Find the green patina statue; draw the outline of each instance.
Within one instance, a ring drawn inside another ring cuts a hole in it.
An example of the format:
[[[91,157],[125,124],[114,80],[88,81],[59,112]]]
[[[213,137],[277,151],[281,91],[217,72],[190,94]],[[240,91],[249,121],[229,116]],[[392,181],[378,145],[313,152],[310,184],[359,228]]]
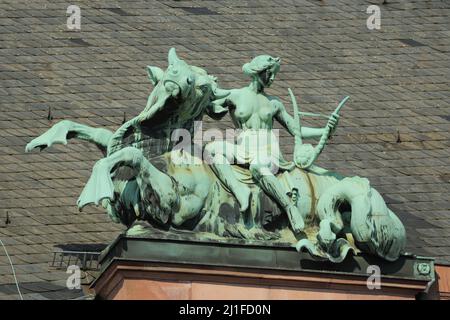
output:
[[[265,94],[264,88],[269,87],[272,83],[276,74],[280,68],[280,58],[275,58],[262,54],[243,66],[244,73],[252,78],[250,85],[240,89],[230,90],[230,94],[225,98],[214,101],[214,105],[229,108],[233,122],[239,129],[243,129],[238,138],[238,145],[230,146],[228,141],[216,141],[207,145],[206,149],[213,158],[212,167],[217,176],[233,194],[238,201],[242,212],[247,210],[251,193],[249,187],[239,182],[232,170],[228,160],[247,166],[254,181],[286,212],[291,224],[292,230],[296,233],[301,232],[305,226],[303,218],[294,202],[288,196],[289,191],[273,174],[274,169],[292,170],[294,165],[285,161],[281,156],[278,140],[272,135],[274,118],[278,120],[295,138],[296,144],[296,150],[295,154],[299,155],[298,148],[302,148],[301,137],[312,138],[322,136],[326,130],[303,127],[299,131],[298,122],[288,114],[284,106],[279,99]],[[337,126],[338,114],[332,114],[328,127],[333,129]]]
[[[405,230],[401,222],[387,206],[378,192],[370,186],[368,180],[360,177],[344,177],[319,167],[314,164],[338,124],[340,110],[349,97],[344,99],[330,116],[324,128],[302,128],[300,116],[312,115],[300,112],[293,93],[289,90],[294,108],[294,117],[290,116],[279,99],[266,94],[263,90],[271,85],[280,67],[280,59],[265,55],[257,57],[243,67],[244,73],[252,78],[249,86],[239,89],[225,90],[218,87],[216,79],[202,69],[188,64],[177,57],[175,50],[170,49],[167,70],[151,66],[147,67],[150,82],[155,86],[148,99],[146,108],[136,117],[125,123],[114,133],[102,128],[94,128],[66,120],[61,121],[26,146],[27,153],[35,148],[43,149],[57,143],[66,144],[68,139],[77,138],[94,143],[107,154],[96,163],[89,179],[78,200],[79,209],[89,204],[102,204],[112,219],[129,227],[128,233],[142,232],[142,221],[146,222],[145,228],[169,236],[178,235],[182,238],[219,241],[263,242],[278,246],[293,245],[300,251],[306,249],[315,257],[335,262],[342,262],[349,252],[365,252],[392,261],[397,259],[405,247]],[[219,140],[200,146],[193,141],[183,142],[183,149],[173,136],[180,129],[192,134],[195,130],[195,125],[205,114],[218,120],[228,113],[239,131],[234,142]],[[286,161],[281,154],[277,137],[273,128],[274,118],[295,138],[294,161]],[[304,143],[303,138],[321,138],[316,146]]]

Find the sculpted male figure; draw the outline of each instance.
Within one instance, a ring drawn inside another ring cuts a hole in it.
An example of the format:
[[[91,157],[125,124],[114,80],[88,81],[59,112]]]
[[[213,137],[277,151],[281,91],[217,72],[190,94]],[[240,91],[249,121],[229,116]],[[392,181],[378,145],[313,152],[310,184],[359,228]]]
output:
[[[205,149],[213,159],[211,165],[214,172],[221,181],[233,194],[239,203],[241,212],[246,211],[249,205],[249,200],[251,193],[249,188],[238,180],[230,166],[230,162],[249,167],[252,176],[266,194],[270,195],[287,214],[294,232],[301,232],[304,227],[304,221],[297,208],[287,195],[290,190],[286,190],[273,174],[274,169],[278,167],[283,170],[293,169],[292,163],[288,163],[282,158],[278,143],[272,131],[275,118],[293,136],[300,135],[304,138],[314,138],[319,137],[324,133],[325,128],[316,128],[302,127],[300,133],[294,119],[289,115],[281,101],[277,98],[266,94],[263,90],[271,85],[280,67],[280,58],[275,58],[268,55],[262,55],[256,57],[250,62],[243,65],[243,72],[252,78],[250,84],[246,87],[230,90],[230,94],[225,98],[214,101],[218,113],[222,109],[228,109],[231,117],[236,127],[243,130],[238,137],[236,145],[223,141],[215,141],[208,144]],[[338,115],[333,115],[330,119],[333,132],[338,122]]]

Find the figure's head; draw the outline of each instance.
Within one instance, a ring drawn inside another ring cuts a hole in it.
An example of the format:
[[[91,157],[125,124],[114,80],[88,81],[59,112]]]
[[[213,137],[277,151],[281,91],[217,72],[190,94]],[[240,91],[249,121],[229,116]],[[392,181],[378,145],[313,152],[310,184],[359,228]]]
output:
[[[304,143],[297,147],[296,148],[294,155],[294,160],[295,164],[301,168],[306,168],[310,167],[313,163],[316,157],[316,155],[315,148],[310,144],[306,144]]]
[[[273,82],[276,75],[280,68],[280,63],[281,59],[278,57],[274,58],[269,55],[261,55],[256,57],[250,62],[245,64],[242,69],[245,74],[255,79],[264,87],[269,87]]]

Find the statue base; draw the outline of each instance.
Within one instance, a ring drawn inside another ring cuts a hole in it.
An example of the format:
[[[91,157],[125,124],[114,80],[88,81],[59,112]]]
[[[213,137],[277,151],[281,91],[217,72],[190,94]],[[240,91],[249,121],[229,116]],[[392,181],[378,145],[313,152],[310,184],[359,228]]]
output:
[[[403,256],[395,262],[389,262],[373,257],[362,255],[350,256],[340,264],[334,264],[328,261],[317,261],[307,253],[298,253],[294,248],[195,241],[135,237],[124,234],[116,239],[105,251],[100,260],[102,268],[99,276],[91,286],[98,299],[291,299],[415,299],[417,295],[427,290],[434,280],[434,264],[432,259],[413,256]],[[375,270],[378,265],[381,274],[378,281]]]

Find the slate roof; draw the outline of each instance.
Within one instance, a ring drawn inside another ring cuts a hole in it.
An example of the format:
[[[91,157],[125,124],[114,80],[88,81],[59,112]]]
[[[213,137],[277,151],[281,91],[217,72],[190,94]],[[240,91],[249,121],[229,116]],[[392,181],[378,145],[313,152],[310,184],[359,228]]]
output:
[[[67,1],[55,0],[50,1],[1,0],[0,5],[0,235],[10,254],[26,299],[69,298],[80,296],[82,292],[65,289],[67,273],[49,267],[55,249],[68,247],[80,250],[110,243],[123,228],[109,221],[102,209],[90,207],[79,213],[75,203],[95,161],[102,155],[92,144],[71,141],[68,146],[55,146],[42,153],[24,154],[25,144],[61,119],[74,120],[85,124],[113,129],[142,110],[151,88],[144,67],[149,64],[165,67],[168,48],[175,46],[180,56],[218,76],[222,88],[244,87],[248,81],[241,71],[241,65],[256,55],[266,53],[283,58],[281,70],[269,93],[282,97],[291,113],[287,92],[289,86],[299,96],[302,111],[331,112],[344,94],[352,97],[343,110],[339,129],[320,159],[320,165],[347,174],[367,177],[405,224],[408,235],[408,251],[436,258],[438,263],[450,264],[450,90],[450,2],[443,0],[389,0],[381,8],[381,29],[369,31],[366,26],[368,1],[358,0],[330,1],[307,0],[251,1],[71,1],[81,7],[81,31],[68,31],[66,27]],[[16,299],[17,295],[7,259],[0,247],[0,299]],[[293,142],[287,136],[283,141],[286,158],[290,158]],[[308,120],[307,125],[324,125],[318,120]],[[220,124],[220,128],[232,127],[228,120]],[[208,120],[209,126],[218,124]]]

